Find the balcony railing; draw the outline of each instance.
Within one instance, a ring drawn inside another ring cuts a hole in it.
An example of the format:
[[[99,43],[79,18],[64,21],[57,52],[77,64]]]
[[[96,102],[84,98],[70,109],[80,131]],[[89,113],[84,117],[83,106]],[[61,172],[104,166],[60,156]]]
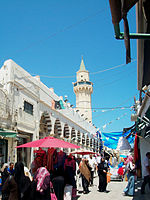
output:
[[[89,85],[93,85],[93,83],[89,81],[79,81],[81,82],[76,82],[74,83],[74,87],[78,85],[85,85],[83,84]]]

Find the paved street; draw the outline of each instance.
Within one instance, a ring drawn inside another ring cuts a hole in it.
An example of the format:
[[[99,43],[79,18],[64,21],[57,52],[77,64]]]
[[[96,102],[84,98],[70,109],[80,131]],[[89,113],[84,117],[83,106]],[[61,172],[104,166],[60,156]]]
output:
[[[146,190],[146,195],[141,195],[140,192],[140,187],[141,183],[139,180],[136,184],[135,195],[134,197],[124,196],[122,194],[124,188],[126,187],[127,183],[128,182],[118,182],[114,181],[108,184],[107,190],[110,192],[106,193],[101,193],[97,191],[98,179],[99,178],[95,178],[94,182],[94,186],[89,188],[91,192],[89,194],[85,194],[79,193],[79,195],[78,200],[111,200],[149,200],[150,198],[150,190],[149,192],[147,187]]]

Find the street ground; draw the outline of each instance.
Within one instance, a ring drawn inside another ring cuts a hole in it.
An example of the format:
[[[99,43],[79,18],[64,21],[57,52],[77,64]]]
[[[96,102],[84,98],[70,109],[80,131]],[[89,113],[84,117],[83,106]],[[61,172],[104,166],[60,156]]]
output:
[[[79,193],[78,194],[78,200],[112,200],[150,200],[150,191],[147,186],[146,189],[146,194],[142,195],[140,193],[141,185],[141,181],[137,181],[135,185],[135,195],[134,197],[124,196],[122,195],[123,191],[127,184],[127,182],[125,181],[121,182],[117,181],[111,181],[108,185],[107,187],[108,193],[103,193],[96,191],[98,190],[97,185],[98,187],[98,178],[97,176],[94,180],[94,186],[89,188],[91,192],[87,194]]]

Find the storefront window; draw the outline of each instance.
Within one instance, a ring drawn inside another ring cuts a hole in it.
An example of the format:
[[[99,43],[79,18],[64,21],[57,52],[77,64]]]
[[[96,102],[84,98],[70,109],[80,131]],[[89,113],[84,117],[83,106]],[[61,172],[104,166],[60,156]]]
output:
[[[5,164],[7,161],[8,146],[8,141],[4,139],[0,139],[0,166],[2,166],[4,162]]]
[[[23,162],[24,165],[27,166],[27,148],[18,148],[17,151],[17,161]],[[27,139],[25,138],[19,138],[18,143],[17,141],[17,146],[20,145],[21,145],[27,142]]]

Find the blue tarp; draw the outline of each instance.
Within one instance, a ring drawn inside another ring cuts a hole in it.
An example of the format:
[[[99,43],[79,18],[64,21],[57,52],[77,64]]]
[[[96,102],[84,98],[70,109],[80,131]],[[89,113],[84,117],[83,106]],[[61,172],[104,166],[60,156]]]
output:
[[[131,130],[125,133],[121,132],[115,132],[107,133],[101,132],[101,136],[103,143],[104,141],[104,146],[105,146],[112,149],[116,149],[117,147],[118,142],[119,138],[123,136],[124,137],[128,136],[131,131]],[[131,134],[132,135],[128,137],[130,138],[127,138],[128,141],[132,148],[134,143],[134,139],[135,137]]]

